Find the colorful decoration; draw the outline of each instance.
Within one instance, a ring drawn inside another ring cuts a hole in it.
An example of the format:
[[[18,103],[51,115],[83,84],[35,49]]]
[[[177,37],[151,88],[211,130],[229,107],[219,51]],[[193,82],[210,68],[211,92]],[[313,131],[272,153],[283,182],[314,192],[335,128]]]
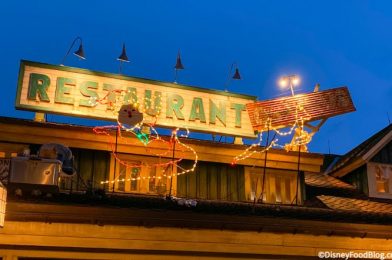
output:
[[[313,136],[326,121],[330,117],[349,112],[356,111],[352,101],[347,87],[336,88],[323,91],[318,91],[318,85],[314,92],[306,94],[299,94],[295,95],[292,89],[292,96],[251,103],[246,105],[250,118],[254,130],[261,132],[266,131],[273,131],[276,135],[281,137],[293,135],[291,142],[283,145],[278,144],[278,138],[274,138],[267,146],[260,150],[255,149],[261,145],[261,133],[259,136],[259,141],[251,145],[243,152],[239,155],[235,157],[232,163],[234,164],[251,156],[256,153],[263,153],[272,147],[277,147],[285,149],[287,151],[297,151],[308,152],[307,145],[311,141]],[[322,120],[316,125],[310,125],[311,121]],[[285,132],[280,129],[289,129]],[[306,130],[307,127],[310,131]]]
[[[122,105],[118,112],[118,122],[124,125],[133,126],[142,123],[143,119],[143,114],[138,111],[137,106],[136,108],[133,104],[129,104],[127,105]]]
[[[94,97],[90,97],[90,105],[95,106],[98,104],[107,104],[109,109],[113,110],[113,113],[117,113],[117,125],[103,126],[95,127],[93,130],[96,134],[105,135],[107,136],[115,160],[125,167],[130,167],[136,169],[143,167],[162,167],[166,168],[162,176],[170,179],[174,176],[193,172],[196,167],[198,159],[197,153],[192,147],[181,142],[181,139],[189,137],[189,130],[185,128],[185,134],[178,134],[181,128],[176,128],[168,141],[160,137],[154,126],[161,110],[161,107],[155,107],[154,114],[151,110],[150,106],[152,102],[156,97],[152,97],[144,101],[144,108],[135,100],[131,98],[128,99],[124,98],[127,93],[122,90],[111,90],[101,100]],[[137,140],[141,142],[146,148],[146,154],[150,154],[158,158],[156,163],[151,164],[143,163],[130,163],[119,158],[116,152],[116,141],[113,132],[116,130],[117,142],[131,144],[130,134],[136,136]],[[185,169],[177,164],[183,159],[182,153],[191,152],[194,156],[194,161],[191,168]],[[161,178],[153,176],[139,177],[123,179],[107,180],[101,181],[101,184],[140,180],[140,179]],[[159,154],[152,153],[148,146],[155,142],[159,142],[163,144],[165,148],[164,152]],[[162,157],[169,157],[170,152],[180,152],[179,159],[173,159],[163,163],[161,161]],[[176,166],[179,170],[176,174],[164,174],[170,165]],[[149,122],[146,122],[145,114],[149,115]],[[148,134],[144,129],[149,129]],[[175,146],[178,149],[175,151]]]
[[[298,102],[295,106],[295,112],[293,116],[294,120],[293,125],[288,125],[284,128],[289,130],[283,132],[281,127],[273,126],[273,117],[268,117],[263,120],[263,124],[259,123],[257,127],[260,130],[259,135],[258,142],[252,144],[247,148],[241,154],[237,156],[233,159],[232,164],[236,164],[237,162],[248,158],[257,153],[264,153],[273,147],[277,147],[285,149],[287,151],[298,151],[307,152],[307,144],[310,143],[315,132],[310,133],[305,130],[305,126],[309,127],[313,127],[304,123],[311,118],[308,112],[305,110],[302,102]],[[259,150],[256,148],[262,146],[262,133],[265,131],[272,131],[274,134],[273,140],[270,143],[268,139],[267,141],[268,145]],[[284,137],[292,135],[293,133],[292,142],[282,145],[278,143],[280,137]]]

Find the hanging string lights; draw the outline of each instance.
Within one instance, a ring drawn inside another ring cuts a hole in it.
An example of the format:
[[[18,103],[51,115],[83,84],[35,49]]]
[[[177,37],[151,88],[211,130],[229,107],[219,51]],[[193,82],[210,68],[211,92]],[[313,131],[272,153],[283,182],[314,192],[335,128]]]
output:
[[[285,126],[286,131],[281,130],[282,128],[273,127],[272,122],[272,117],[267,117],[264,121],[264,125],[261,130],[258,136],[258,141],[252,144],[246,148],[243,152],[233,158],[232,165],[234,165],[239,161],[244,160],[252,156],[257,153],[265,153],[270,149],[274,147],[278,147],[286,150],[287,151],[299,151],[297,150],[307,151],[307,144],[311,142],[314,133],[310,133],[305,130],[305,122],[309,120],[310,116],[300,101],[295,104],[295,113],[294,117],[295,119],[292,125]],[[262,131],[272,131],[276,134],[273,136],[284,137],[293,135],[291,142],[282,145],[278,143],[279,139],[274,137],[272,141],[267,145],[261,149],[256,149],[262,146]],[[293,87],[299,83],[299,77],[295,75],[288,76],[282,77],[279,83],[281,87],[285,87],[289,86],[291,91],[292,96],[295,96]],[[287,110],[292,110],[288,108]]]
[[[155,94],[150,97],[145,97],[142,104],[138,103],[135,99],[130,96],[130,98],[125,98],[126,94],[131,94],[130,90],[110,90],[103,98],[99,99],[95,97],[90,98],[90,106],[107,105],[108,109],[113,111],[113,114],[117,115],[117,125],[99,126],[93,128],[94,133],[100,135],[106,135],[114,158],[120,164],[127,168],[138,168],[145,167],[149,168],[156,167],[163,167],[167,169],[169,165],[174,165],[180,170],[175,173],[167,174],[164,172],[163,177],[171,178],[175,176],[192,172],[195,170],[198,160],[197,152],[190,146],[184,143],[179,140],[189,136],[189,130],[185,128],[185,134],[178,134],[180,127],[173,130],[169,141],[161,138],[154,126],[161,111],[161,104],[155,105],[154,112],[156,113],[151,113],[151,103],[157,98],[161,98],[159,93]],[[158,162],[149,164],[145,163],[131,163],[119,157],[116,151],[116,143],[112,134],[113,130],[117,133],[120,143],[132,144],[130,141],[129,134],[134,135],[138,141],[142,143],[146,148],[146,152],[158,158]],[[133,178],[122,178],[118,177],[113,180],[102,180],[101,184],[149,179],[162,178],[159,176],[141,176]],[[193,154],[193,164],[189,169],[185,169],[177,164],[184,158],[186,152]],[[180,153],[179,158],[170,160],[165,162],[161,162],[161,157],[167,157],[173,146],[173,150],[176,144]],[[159,153],[154,152],[152,144],[157,142],[163,144],[163,152]],[[141,130],[146,125],[150,130],[149,135]],[[149,114],[151,119],[148,123],[142,115]]]

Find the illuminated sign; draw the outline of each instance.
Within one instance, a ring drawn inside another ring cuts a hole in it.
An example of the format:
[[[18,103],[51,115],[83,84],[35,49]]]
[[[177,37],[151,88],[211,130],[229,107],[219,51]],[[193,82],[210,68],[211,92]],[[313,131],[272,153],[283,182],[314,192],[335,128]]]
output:
[[[249,137],[255,137],[246,108],[246,104],[254,101],[256,97],[252,96],[235,94],[227,92],[199,88],[150,80],[68,67],[45,64],[27,61],[22,61],[20,71],[16,102],[16,108],[20,109],[108,120],[116,120],[117,114],[109,104],[119,99],[125,104],[136,102],[147,108],[144,114],[145,118],[154,117],[157,126],[173,128],[177,127],[204,132],[226,135]],[[106,96],[109,102],[105,104],[93,104],[91,100],[102,98]],[[113,90],[121,90],[123,94],[116,96]]]
[[[302,118],[309,122],[330,117],[349,112],[356,111],[352,101],[347,87],[341,87],[322,91],[286,97],[251,103],[247,104],[247,108],[251,122],[255,130],[265,130],[266,122],[271,119],[271,126],[274,128],[282,128],[294,124],[298,118]]]

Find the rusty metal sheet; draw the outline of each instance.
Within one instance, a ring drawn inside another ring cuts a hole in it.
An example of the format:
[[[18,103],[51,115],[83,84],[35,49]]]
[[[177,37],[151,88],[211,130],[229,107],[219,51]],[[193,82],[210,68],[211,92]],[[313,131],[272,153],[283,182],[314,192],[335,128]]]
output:
[[[308,122],[330,117],[354,111],[356,110],[354,106],[349,92],[347,87],[341,87],[322,91],[302,94],[263,101],[257,101],[253,103],[248,103],[246,106],[254,130],[266,130],[266,122],[270,119],[272,128],[283,128],[294,124],[296,120],[296,117],[301,118]]]

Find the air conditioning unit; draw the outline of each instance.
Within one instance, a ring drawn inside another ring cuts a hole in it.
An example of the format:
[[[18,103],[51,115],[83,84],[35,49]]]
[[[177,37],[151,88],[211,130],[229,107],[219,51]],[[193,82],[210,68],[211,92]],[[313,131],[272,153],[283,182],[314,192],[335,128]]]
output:
[[[11,159],[11,164],[9,176],[8,181],[8,187],[15,189],[19,188],[23,190],[28,190],[37,189],[43,191],[54,191],[58,190],[58,185],[61,169],[62,164],[59,160],[53,159],[33,159],[26,157],[16,157]]]

